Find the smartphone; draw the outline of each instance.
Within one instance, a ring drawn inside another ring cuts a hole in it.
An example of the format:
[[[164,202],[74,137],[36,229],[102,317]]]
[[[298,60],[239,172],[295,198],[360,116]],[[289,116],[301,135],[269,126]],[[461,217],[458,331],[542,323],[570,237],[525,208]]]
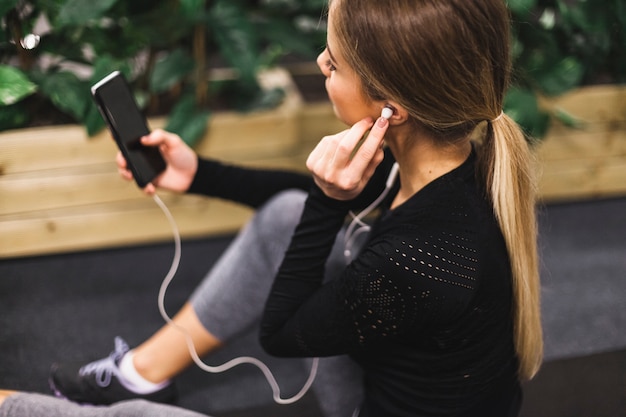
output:
[[[141,144],[140,138],[150,133],[145,117],[139,109],[128,83],[122,73],[118,71],[114,71],[91,87],[91,92],[94,100],[128,165],[138,186],[143,188],[162,172],[166,168],[166,163],[157,147],[151,147]]]

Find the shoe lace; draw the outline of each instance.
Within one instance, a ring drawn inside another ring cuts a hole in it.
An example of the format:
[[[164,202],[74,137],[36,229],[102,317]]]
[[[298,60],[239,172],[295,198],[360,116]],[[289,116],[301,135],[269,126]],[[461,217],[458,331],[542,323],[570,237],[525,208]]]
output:
[[[108,357],[87,364],[80,368],[79,373],[81,376],[94,375],[95,379],[97,385],[104,388],[110,385],[113,375],[117,376],[119,373],[118,365],[123,356],[129,351],[129,347],[125,341],[119,337],[115,337],[115,347]]]

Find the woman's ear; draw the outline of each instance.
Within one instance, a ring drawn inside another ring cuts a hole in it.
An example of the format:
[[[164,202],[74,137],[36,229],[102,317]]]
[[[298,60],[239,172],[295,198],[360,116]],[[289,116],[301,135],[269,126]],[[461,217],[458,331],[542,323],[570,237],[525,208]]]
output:
[[[390,117],[388,118],[390,125],[399,125],[404,123],[409,120],[409,115],[407,111],[401,106],[397,103],[392,101],[386,101],[383,108],[391,109],[392,112]]]

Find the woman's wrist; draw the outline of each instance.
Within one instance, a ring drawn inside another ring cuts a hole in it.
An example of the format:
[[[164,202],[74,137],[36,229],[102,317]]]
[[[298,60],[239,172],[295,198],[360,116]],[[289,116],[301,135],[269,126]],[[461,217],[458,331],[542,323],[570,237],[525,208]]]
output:
[[[185,192],[188,193],[202,194],[204,189],[206,188],[207,181],[211,178],[211,166],[212,162],[206,159],[201,158],[200,156],[196,155],[196,164],[195,171],[191,177],[191,180]]]
[[[200,157],[196,154],[194,154],[194,162],[190,168],[189,173],[189,177],[188,182],[184,188],[183,189],[183,193],[188,193],[191,188],[196,180],[198,176],[199,167],[200,163]]]
[[[349,211],[351,208],[351,202],[354,200],[342,200],[336,199],[326,194],[321,187],[314,183],[311,188],[309,193],[310,197],[315,199],[319,201],[324,205],[335,210],[342,210]]]

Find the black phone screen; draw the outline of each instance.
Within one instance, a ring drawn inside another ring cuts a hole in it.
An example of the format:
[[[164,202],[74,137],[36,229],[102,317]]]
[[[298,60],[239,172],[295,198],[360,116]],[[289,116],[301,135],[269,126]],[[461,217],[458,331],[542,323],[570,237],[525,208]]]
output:
[[[91,90],[95,101],[113,136],[119,148],[124,156],[138,186],[143,188],[165,169],[166,164],[157,147],[148,147],[141,144],[140,138],[150,133],[145,118],[139,109],[126,80],[120,72],[115,71],[93,86]]]

